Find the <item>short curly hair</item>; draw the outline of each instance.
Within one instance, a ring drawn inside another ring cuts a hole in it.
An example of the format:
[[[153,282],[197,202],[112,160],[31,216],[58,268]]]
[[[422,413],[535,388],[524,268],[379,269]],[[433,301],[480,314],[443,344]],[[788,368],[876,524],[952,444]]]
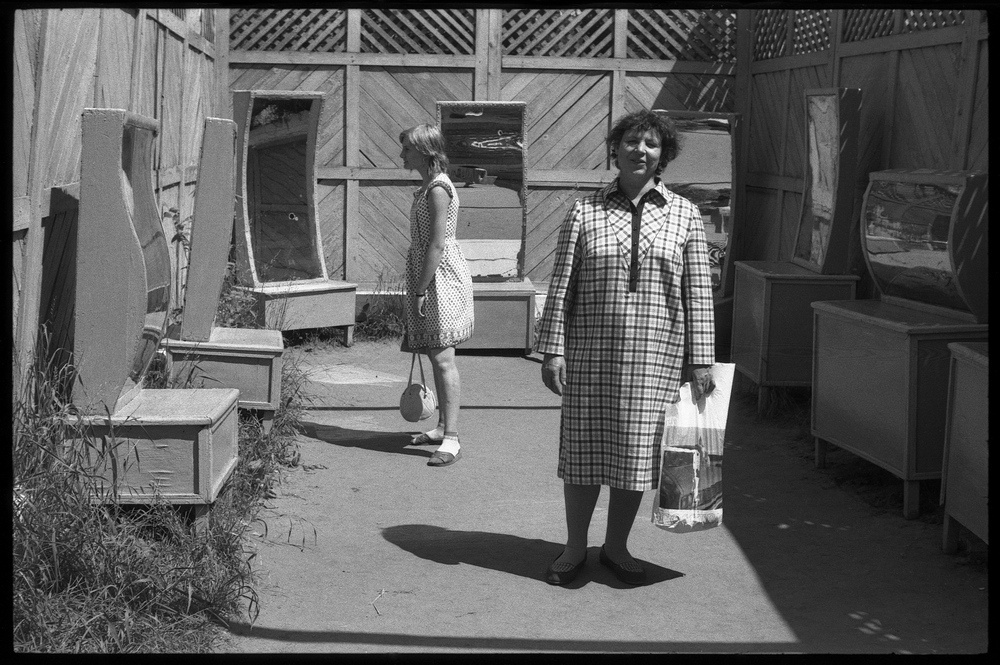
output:
[[[607,141],[614,165],[618,168],[617,159],[617,151],[620,144],[625,135],[633,131],[644,133],[649,130],[653,130],[658,133],[661,141],[661,153],[659,163],[656,170],[656,176],[660,175],[669,162],[675,159],[680,150],[680,146],[674,121],[669,117],[650,110],[641,110],[622,117],[615,123],[608,136]]]

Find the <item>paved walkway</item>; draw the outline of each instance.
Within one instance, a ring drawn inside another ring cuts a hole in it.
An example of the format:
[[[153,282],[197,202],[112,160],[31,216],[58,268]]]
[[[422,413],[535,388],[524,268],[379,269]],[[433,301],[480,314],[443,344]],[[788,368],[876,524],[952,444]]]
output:
[[[361,343],[307,355],[313,401],[301,441],[302,467],[287,472],[259,527],[260,615],[253,626],[234,625],[230,651],[243,653],[592,652],[979,653],[987,649],[988,579],[985,567],[941,552],[941,526],[872,507],[855,492],[831,482],[829,470],[815,470],[796,429],[756,418],[754,398],[734,396],[725,459],[725,526],[697,534],[668,534],[649,523],[654,492],[647,493],[629,543],[632,553],[647,565],[653,584],[633,589],[620,583],[596,561],[605,523],[608,492],[603,491],[591,529],[588,565],[570,587],[553,587],[541,580],[547,564],[559,554],[565,537],[561,482],[555,475],[559,401],[540,382],[540,359],[469,352],[458,357],[463,386],[461,428],[463,458],[451,468],[433,469],[424,464],[432,448],[407,445],[414,427],[400,418],[396,406],[410,363],[393,345]]]

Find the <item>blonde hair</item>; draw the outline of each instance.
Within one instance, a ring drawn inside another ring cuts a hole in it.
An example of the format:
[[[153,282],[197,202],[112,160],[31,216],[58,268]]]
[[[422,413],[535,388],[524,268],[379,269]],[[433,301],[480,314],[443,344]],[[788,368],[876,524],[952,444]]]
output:
[[[445,147],[443,135],[437,126],[428,124],[421,124],[405,130],[400,133],[400,143],[407,143],[413,147],[428,160],[429,172],[433,175],[446,172],[449,165],[449,161],[445,153]]]

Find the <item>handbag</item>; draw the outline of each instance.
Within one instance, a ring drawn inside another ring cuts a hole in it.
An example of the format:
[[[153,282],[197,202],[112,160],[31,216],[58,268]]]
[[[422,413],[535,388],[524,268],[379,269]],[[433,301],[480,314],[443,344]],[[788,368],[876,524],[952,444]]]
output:
[[[411,368],[407,386],[401,395],[399,405],[400,413],[404,419],[410,422],[417,422],[429,418],[435,411],[437,407],[437,402],[434,392],[427,388],[422,364],[422,360],[418,360],[418,353],[412,353]],[[414,365],[419,362],[420,369],[420,383],[414,383],[413,378]]]
[[[722,465],[725,436],[735,365],[731,363],[715,363],[711,369],[716,388],[696,402],[693,398],[689,381],[680,387],[680,400],[666,407],[661,453],[659,487],[653,508],[652,521],[656,526],[674,533],[682,533],[705,530],[721,525],[723,513],[722,502]]]

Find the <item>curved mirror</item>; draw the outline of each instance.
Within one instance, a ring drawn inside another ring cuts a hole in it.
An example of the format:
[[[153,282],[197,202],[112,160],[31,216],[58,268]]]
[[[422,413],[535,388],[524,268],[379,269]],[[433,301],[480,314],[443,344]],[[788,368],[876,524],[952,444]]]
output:
[[[724,114],[657,110],[673,119],[678,134],[679,150],[676,159],[669,163],[660,178],[670,190],[688,199],[698,207],[702,217],[710,254],[713,289],[717,297],[724,295],[726,259],[730,244],[732,227],[731,200],[733,173],[733,141],[731,117]]]
[[[317,246],[315,213],[313,209],[309,137],[313,113],[318,113],[318,103],[312,99],[272,98],[261,96],[254,99],[247,146],[246,179],[247,208],[253,254],[258,277],[262,283],[321,278],[323,274],[319,261],[320,250]]]
[[[147,291],[146,308],[143,329],[134,354],[129,378],[135,383],[139,383],[166,329],[169,306],[171,271],[168,246],[159,217],[152,187],[151,168],[152,145],[155,135],[151,129],[126,125],[123,129],[122,154],[122,182],[125,195],[125,203],[139,242],[144,260]]]
[[[821,267],[824,263],[829,245],[833,221],[834,201],[837,185],[839,148],[840,142],[836,95],[810,95],[807,99],[807,186],[804,193],[803,214],[800,225],[794,256],[817,267]]]
[[[962,190],[962,186],[937,184],[930,182],[912,182],[872,179],[866,196],[863,220],[866,256],[874,279],[883,294],[954,309],[968,310],[958,289],[948,250],[949,233],[957,199]]]
[[[439,122],[450,164],[449,173],[458,188],[460,207],[457,235],[475,281],[502,281],[520,278],[523,274],[523,258],[525,223],[525,170],[524,121],[525,104],[521,102],[438,102]]]

